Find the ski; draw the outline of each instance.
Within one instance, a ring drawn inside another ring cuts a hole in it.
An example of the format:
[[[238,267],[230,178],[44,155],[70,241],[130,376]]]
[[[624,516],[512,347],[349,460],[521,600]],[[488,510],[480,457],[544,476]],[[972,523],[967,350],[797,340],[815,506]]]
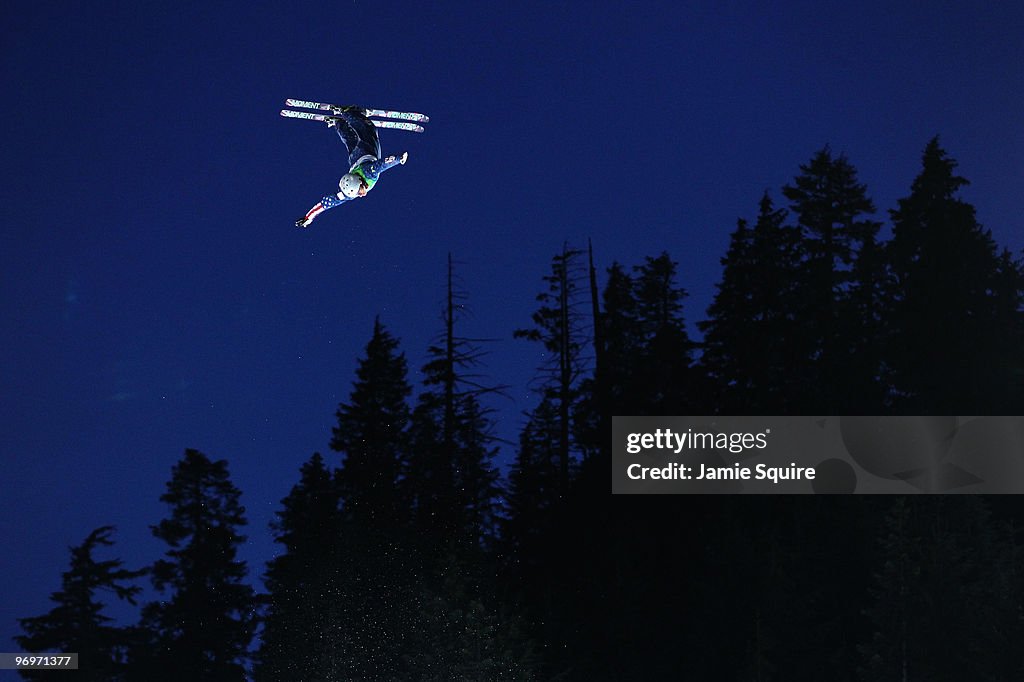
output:
[[[366,115],[372,117],[399,119],[421,123],[425,123],[429,122],[429,117],[419,113],[377,109],[365,109]],[[292,99],[286,99],[286,105],[293,107],[325,110],[337,113],[343,108],[333,104]]]
[[[379,120],[372,120],[373,124],[379,128],[396,129],[419,133],[424,132],[424,128],[418,124],[407,121]],[[335,116],[282,109],[280,114],[284,117],[296,118],[330,123],[341,119]]]

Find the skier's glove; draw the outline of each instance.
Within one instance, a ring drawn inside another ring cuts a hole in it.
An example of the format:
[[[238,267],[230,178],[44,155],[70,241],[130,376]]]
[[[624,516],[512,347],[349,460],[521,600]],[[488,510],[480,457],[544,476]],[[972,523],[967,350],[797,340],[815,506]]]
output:
[[[312,220],[305,218],[307,217],[303,217],[295,222],[295,226],[301,228],[308,227]]]

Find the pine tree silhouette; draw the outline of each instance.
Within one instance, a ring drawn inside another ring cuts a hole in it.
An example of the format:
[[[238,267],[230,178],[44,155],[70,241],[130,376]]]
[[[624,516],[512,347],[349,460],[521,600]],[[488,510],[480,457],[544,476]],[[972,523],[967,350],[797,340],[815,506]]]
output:
[[[796,289],[800,272],[799,231],[785,225],[787,211],[775,208],[767,191],[759,203],[759,213],[753,227],[741,219],[732,235],[728,252],[722,260],[723,272],[714,300],[708,310],[709,319],[697,324],[705,336],[701,363],[717,386],[718,413],[786,414],[795,408],[795,397],[800,385],[793,378],[794,371],[806,368],[811,349],[801,347],[802,336],[798,328],[799,300]]]
[[[408,463],[409,447],[407,429],[411,418],[407,400],[412,390],[407,381],[407,364],[404,354],[398,352],[398,342],[377,319],[374,323],[373,333],[356,372],[357,378],[347,404],[339,405],[336,415],[338,422],[334,428],[330,448],[345,455],[338,474],[345,516],[371,527],[398,528],[408,522],[410,504],[399,482]]]
[[[132,629],[113,625],[113,618],[104,614],[104,604],[96,599],[100,591],[108,592],[133,605],[141,588],[129,583],[145,574],[146,570],[127,570],[118,559],[100,560],[93,555],[99,547],[112,547],[113,526],[103,526],[91,532],[81,545],[71,548],[71,565],[62,577],[61,589],[50,595],[55,607],[42,616],[18,619],[25,634],[14,637],[15,641],[26,652],[71,652],[79,654],[79,669],[76,674],[79,679],[101,681],[123,679],[125,653],[132,640]],[[21,671],[24,679],[51,679],[52,671]]]
[[[922,170],[912,184],[910,195],[898,201],[898,208],[892,211],[893,237],[887,248],[890,292],[886,320],[888,339],[886,351],[894,410],[914,414],[1008,414],[1021,404],[1021,305],[1024,288],[1020,264],[1005,254],[1000,255],[989,231],[978,224],[974,207],[955,196],[969,181],[953,173],[958,164],[947,155],[935,137],[927,146],[922,156]]]
[[[268,594],[255,675],[255,680],[315,679],[319,676],[337,676],[342,672],[338,654],[343,638],[339,624],[344,621],[345,613],[339,600],[342,519],[340,509],[340,496],[333,472],[327,468],[321,455],[316,453],[302,466],[300,480],[282,501],[283,508],[272,525],[276,541],[283,546],[284,552],[268,563],[265,579]]]
[[[854,287],[854,266],[866,244],[870,250],[881,223],[868,218],[875,210],[864,185],[857,180],[857,171],[843,154],[835,158],[827,147],[814,155],[791,184],[783,187],[783,194],[791,203],[791,211],[801,232],[800,245],[803,274],[797,282],[798,299],[802,302],[797,347],[808,351],[807,366],[792,369],[802,384],[797,392],[800,397],[795,407],[803,414],[842,414],[851,388],[859,388],[863,378],[859,368],[851,370],[860,342],[850,338],[862,325],[857,309],[851,302],[851,291]]]
[[[249,646],[255,627],[255,600],[252,588],[243,582],[248,574],[245,562],[237,558],[237,549],[245,539],[238,531],[246,522],[239,490],[231,483],[226,460],[212,461],[199,451],[190,448],[172,470],[172,476],[161,499],[170,507],[170,516],[152,528],[153,535],[169,545],[164,557],[153,565],[152,576],[155,589],[168,594],[165,599],[147,604],[143,611],[143,625],[151,640],[135,649],[132,656],[132,679],[168,680],[197,679],[245,680]]]

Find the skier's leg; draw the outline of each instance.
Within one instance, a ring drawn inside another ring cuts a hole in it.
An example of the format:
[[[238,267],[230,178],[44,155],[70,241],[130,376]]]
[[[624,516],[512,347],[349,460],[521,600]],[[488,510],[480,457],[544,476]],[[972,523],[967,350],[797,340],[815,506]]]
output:
[[[342,125],[338,126],[339,134],[346,143],[349,153],[350,165],[366,155],[371,155],[378,159],[382,156],[377,129],[372,122],[365,114],[366,110],[359,107],[347,107],[339,112],[339,117],[347,124],[343,135]]]
[[[339,116],[331,121],[331,123],[342,142],[345,146],[350,159],[353,154],[359,147],[359,134],[352,126],[348,119],[343,116]]]

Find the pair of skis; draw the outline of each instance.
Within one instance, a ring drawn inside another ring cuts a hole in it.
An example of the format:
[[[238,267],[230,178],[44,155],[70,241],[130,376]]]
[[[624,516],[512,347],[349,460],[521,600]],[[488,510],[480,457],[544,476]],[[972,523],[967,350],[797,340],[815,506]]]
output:
[[[420,133],[424,132],[424,128],[418,123],[425,123],[429,121],[428,116],[418,113],[376,109],[363,109],[365,115],[371,118],[374,125],[379,128],[386,128],[403,130]],[[320,114],[290,109],[282,109],[280,114],[285,117],[312,120],[330,123],[339,119],[338,115],[344,108],[337,105],[292,99],[286,99],[286,105],[291,107],[329,111],[334,115]],[[376,118],[395,119],[400,120],[376,120]]]

